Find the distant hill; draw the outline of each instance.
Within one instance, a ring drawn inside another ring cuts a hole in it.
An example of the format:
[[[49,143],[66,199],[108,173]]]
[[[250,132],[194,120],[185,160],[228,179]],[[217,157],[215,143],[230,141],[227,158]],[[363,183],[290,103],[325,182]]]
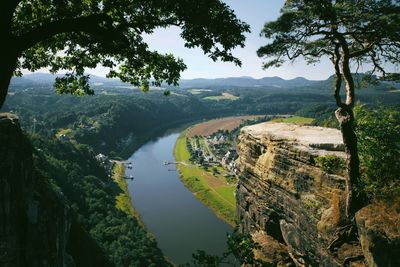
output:
[[[378,84],[363,84],[363,79],[365,78],[366,74],[362,73],[357,73],[359,74],[353,74],[353,78],[356,86],[356,89],[368,89],[366,88],[377,90],[396,90],[400,89],[400,83],[396,82],[379,81]],[[311,86],[314,87],[326,90],[333,90],[334,83],[336,78],[335,79],[335,75],[331,75],[328,79],[316,82]],[[346,82],[342,81],[342,92],[344,92],[345,83]],[[375,78],[377,78],[376,75]]]
[[[198,88],[233,87],[245,87],[249,88],[254,87],[265,87],[288,88],[310,87],[317,88],[322,88],[331,90],[334,82],[335,77],[332,76],[325,80],[316,81],[314,80],[308,80],[302,77],[286,80],[276,76],[274,77],[267,77],[256,79],[251,77],[243,76],[241,77],[232,77],[226,78],[206,79],[202,78],[194,79],[184,79],[180,80],[179,88],[183,89]],[[28,74],[21,77],[13,77],[11,81],[11,85],[18,86],[47,85],[52,86],[56,77],[61,77],[62,74],[55,75],[47,73],[34,73],[32,74]],[[94,75],[90,75],[90,84],[96,86],[103,86],[107,87],[120,86],[125,86],[129,84],[121,82],[119,79],[110,79]],[[365,74],[358,74],[353,78],[360,81]],[[390,83],[395,88],[400,88],[399,83]],[[163,84],[164,87],[170,87],[166,84]]]
[[[180,81],[180,88],[191,88],[198,87],[202,88],[207,87],[223,86],[246,87],[262,87],[266,86],[279,87],[302,87],[312,85],[319,81],[313,81],[300,77],[294,79],[286,80],[276,76],[274,77],[265,77],[260,79],[256,79],[251,77],[232,77],[228,78],[206,79],[196,79],[186,80],[184,79]]]
[[[33,74],[28,74],[24,75],[21,77],[13,77],[11,81],[11,85],[30,85],[34,84],[39,85],[52,85],[54,82],[56,77],[61,77],[64,75],[62,74],[38,73],[31,73]],[[125,85],[118,79],[109,79],[104,77],[100,77],[95,75],[90,75],[90,84],[95,85],[106,85],[110,86]]]
[[[245,77],[216,78],[218,79],[184,79],[180,80],[179,88],[194,88],[198,87],[201,88],[225,86],[242,87],[262,87],[266,86],[273,87],[300,87],[309,86],[318,83],[318,81],[313,81],[300,77],[294,79],[286,80],[279,77],[266,77],[259,79],[243,76]],[[29,85],[36,84],[47,85],[52,85],[56,77],[61,77],[62,74],[55,75],[47,73],[34,73],[32,74],[28,74],[21,77],[13,77],[11,81],[11,85]],[[90,83],[94,85],[114,86],[123,85],[125,84],[117,79],[109,79],[93,75],[90,75]]]

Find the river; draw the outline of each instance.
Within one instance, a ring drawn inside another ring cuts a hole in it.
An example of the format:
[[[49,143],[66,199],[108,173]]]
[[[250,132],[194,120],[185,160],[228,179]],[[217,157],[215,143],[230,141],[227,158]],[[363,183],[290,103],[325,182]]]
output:
[[[232,227],[220,219],[208,208],[198,201],[179,179],[179,174],[176,170],[175,165],[164,165],[163,161],[174,162],[173,152],[175,143],[180,133],[176,131],[167,134],[154,141],[150,141],[137,150],[127,161],[132,163],[133,169],[126,169],[126,176],[133,175],[134,181],[128,180],[128,186],[134,207],[139,214],[148,231],[155,236],[159,246],[167,258],[177,264],[187,263],[192,259],[191,254],[197,250],[203,250],[212,254],[220,254],[226,250],[226,234],[232,231]]]

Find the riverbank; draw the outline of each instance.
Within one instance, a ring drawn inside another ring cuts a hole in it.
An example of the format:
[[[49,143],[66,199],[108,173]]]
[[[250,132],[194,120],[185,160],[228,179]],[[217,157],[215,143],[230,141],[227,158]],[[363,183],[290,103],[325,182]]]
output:
[[[122,211],[128,215],[134,217],[143,228],[145,226],[144,225],[139,215],[132,205],[132,200],[128,190],[128,186],[126,181],[124,177],[125,177],[125,163],[115,162],[113,168],[113,172],[112,179],[116,182],[118,186],[122,191],[119,195],[116,196],[115,200],[115,204],[116,208]]]
[[[236,211],[236,201],[234,193],[235,193],[236,185],[228,183],[224,177],[220,175],[212,173],[190,162],[190,154],[186,144],[187,138],[188,130],[184,130],[180,135],[176,142],[174,149],[174,155],[177,162],[181,162],[177,166],[177,170],[179,171],[181,180],[184,184],[195,196],[199,200],[205,205],[215,212],[216,215],[226,222],[233,226],[235,225]]]
[[[182,130],[177,129],[167,133],[159,138],[144,145],[126,161],[132,162],[132,169],[126,169],[126,176],[134,175],[134,180],[127,180],[128,188],[133,201],[133,205],[146,227],[147,231],[155,237],[158,245],[165,255],[177,265],[189,263],[193,260],[192,255],[196,250],[203,250],[210,254],[220,255],[227,250],[227,241],[226,233],[232,232],[232,227],[223,220],[217,217],[214,212],[198,200],[188,188],[182,183],[175,164],[165,165],[165,162],[176,163],[173,153],[176,142]]]
[[[210,121],[222,119],[214,116],[200,116],[198,117],[194,117],[182,119],[172,122],[168,121],[163,124],[160,124],[156,126],[150,127],[149,126],[149,130],[143,133],[138,136],[136,136],[136,140],[130,144],[126,145],[123,150],[119,151],[116,156],[121,159],[126,159],[146,143],[152,140],[156,140],[160,136],[172,129],[184,129],[194,124],[199,123],[206,120]],[[221,114],[222,118],[226,118],[222,116],[234,116],[234,114]],[[248,117],[255,116],[259,116],[257,115],[248,115]]]

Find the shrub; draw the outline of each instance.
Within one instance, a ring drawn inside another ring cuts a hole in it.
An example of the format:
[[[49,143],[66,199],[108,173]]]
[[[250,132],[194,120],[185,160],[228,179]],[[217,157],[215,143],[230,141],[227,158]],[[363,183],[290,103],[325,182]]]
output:
[[[400,195],[400,189],[400,111],[394,108],[378,105],[373,109],[369,109],[362,105],[358,104],[355,108],[356,128],[356,133],[358,140],[358,147],[360,159],[361,175],[360,182],[357,187],[360,191],[366,194],[368,198],[372,199],[381,198],[391,198],[395,195]]]
[[[331,174],[335,174],[344,175],[345,171],[345,163],[344,159],[341,158],[334,155],[325,155],[323,156],[319,156],[315,158],[316,166],[320,167],[322,170],[326,172]]]

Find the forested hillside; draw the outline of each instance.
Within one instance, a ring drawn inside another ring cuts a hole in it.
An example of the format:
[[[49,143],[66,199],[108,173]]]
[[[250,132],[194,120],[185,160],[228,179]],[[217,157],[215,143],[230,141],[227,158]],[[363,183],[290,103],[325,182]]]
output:
[[[312,86],[300,87],[291,87],[289,82],[287,87],[279,88],[269,86],[257,87],[242,87],[220,86],[214,88],[171,89],[170,96],[165,96],[163,90],[151,90],[147,93],[143,93],[136,89],[128,88],[102,86],[94,87],[97,95],[84,97],[60,96],[56,95],[49,84],[29,86],[15,84],[10,88],[11,92],[2,110],[15,112],[20,117],[22,125],[26,131],[44,136],[51,137],[66,135],[68,139],[90,145],[96,152],[117,156],[126,157],[146,140],[162,131],[186,122],[231,115],[264,114],[292,114],[300,110],[302,115],[314,117],[320,113],[313,114],[314,110],[306,111],[316,105],[326,113],[333,114],[334,108],[331,101],[331,78],[326,81],[316,82]],[[397,105],[400,101],[400,94],[393,84],[382,84],[359,90],[359,100],[364,103],[375,104],[379,102],[389,105]]]
[[[67,252],[73,255],[76,262],[88,261],[88,253],[100,256],[103,250],[111,265],[125,266],[129,263],[138,266],[160,266],[169,264],[164,258],[155,241],[139,224],[136,220],[116,208],[115,198],[121,191],[109,176],[111,174],[95,160],[95,155],[100,152],[113,157],[126,158],[144,142],[170,128],[177,127],[183,124],[200,120],[231,115],[264,114],[296,114],[315,118],[315,124],[336,127],[335,121],[333,117],[334,107],[331,102],[330,80],[308,87],[290,87],[286,88],[264,87],[252,87],[248,88],[224,86],[212,88],[171,89],[171,95],[165,96],[163,90],[151,90],[147,93],[120,87],[103,87],[95,88],[97,94],[93,96],[77,97],[56,95],[48,85],[29,87],[14,84],[2,110],[12,112],[19,116],[22,127],[31,139],[34,149],[34,166],[41,179],[50,183],[52,191],[63,196],[67,206],[71,207],[74,220],[72,226],[71,237]],[[382,84],[378,86],[360,90],[359,99],[368,105],[374,105],[378,102],[396,106],[400,101],[400,93],[389,84]],[[368,183],[373,188],[374,182]],[[77,245],[84,244],[85,248]]]
[[[116,204],[116,197],[122,191],[112,180],[108,171],[95,160],[93,151],[89,147],[55,140],[43,139],[34,135],[31,139],[35,148],[34,157],[34,166],[40,175],[48,179],[56,192],[60,192],[65,198],[67,203],[72,209],[79,228],[83,227],[103,250],[113,263],[118,266],[160,266],[169,265],[165,260],[154,238],[146,232],[136,219],[117,209]],[[72,239],[67,247],[67,251],[74,255],[79,254],[78,258],[94,253],[89,248],[79,251],[79,236],[77,240]]]

